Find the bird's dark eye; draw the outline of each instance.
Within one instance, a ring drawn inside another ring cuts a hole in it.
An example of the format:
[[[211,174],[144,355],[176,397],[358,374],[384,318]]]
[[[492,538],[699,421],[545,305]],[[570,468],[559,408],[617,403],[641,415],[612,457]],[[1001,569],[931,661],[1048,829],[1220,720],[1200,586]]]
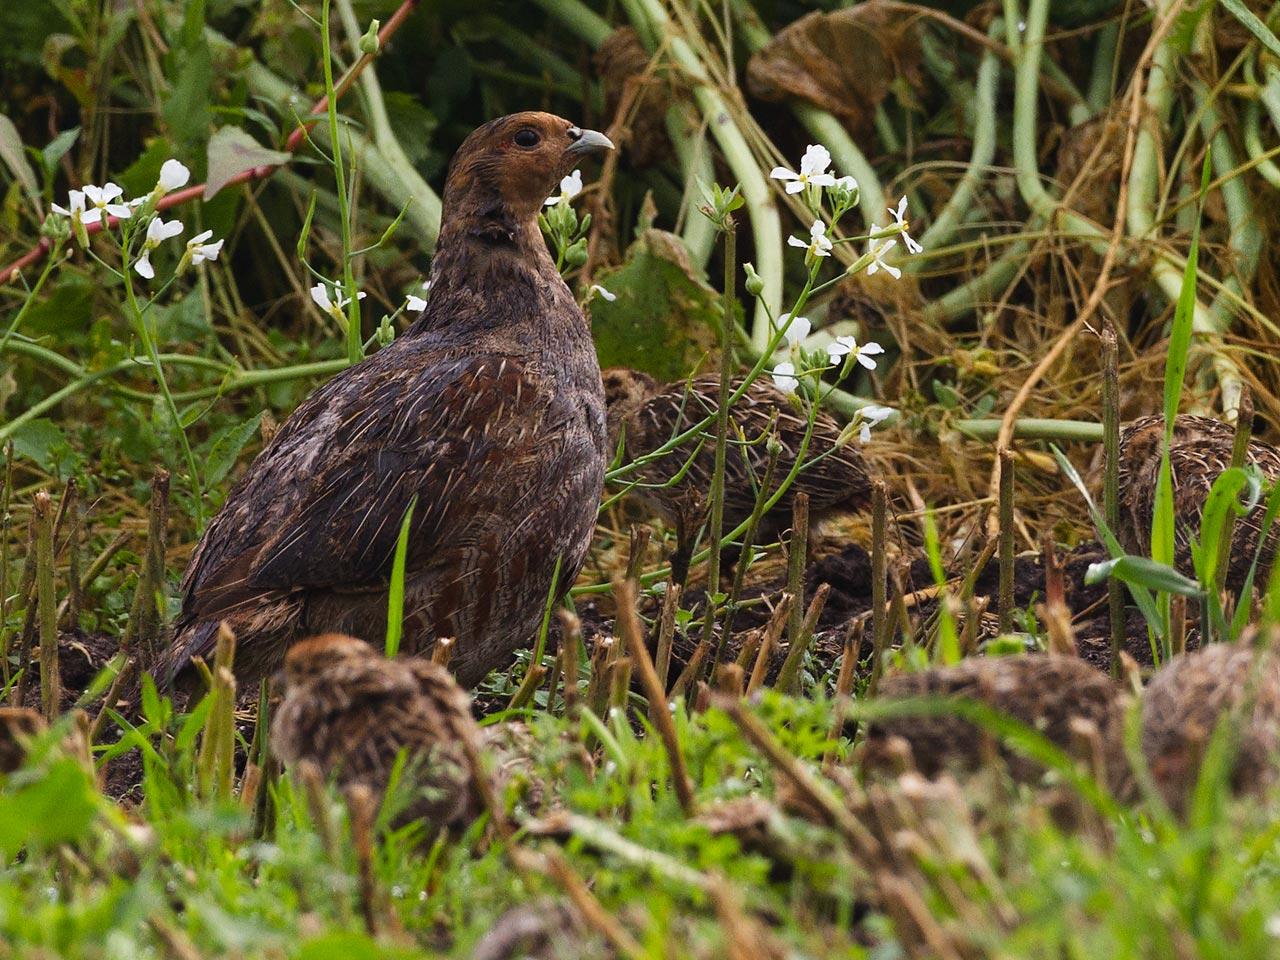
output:
[[[531,128],[523,128],[516,133],[513,139],[516,144],[523,148],[533,148],[539,144],[541,137],[537,131]]]

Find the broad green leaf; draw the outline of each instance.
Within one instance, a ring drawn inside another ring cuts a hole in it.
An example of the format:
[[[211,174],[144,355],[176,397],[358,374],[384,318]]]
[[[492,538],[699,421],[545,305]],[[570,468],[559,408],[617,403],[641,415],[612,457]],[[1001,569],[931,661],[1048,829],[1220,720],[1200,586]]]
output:
[[[209,200],[239,174],[260,166],[273,166],[283,164],[291,158],[291,154],[263,147],[254,140],[252,136],[241,128],[233,126],[225,126],[218,129],[209,140],[207,152],[207,175],[204,199]]]
[[[1231,468],[1221,474],[1214,482],[1203,508],[1199,536],[1192,549],[1193,559],[1198,579],[1207,587],[1213,583],[1217,572],[1219,551],[1218,546],[1230,512],[1242,517],[1256,507],[1261,493],[1261,484],[1256,471],[1251,472],[1241,468]],[[1248,488],[1248,498],[1243,505],[1239,500],[1240,492]]]
[[[29,197],[33,198],[39,195],[39,187],[35,174],[27,160],[22,139],[17,129],[7,116],[0,112],[0,159],[22,186]]]
[[[21,425],[11,434],[15,457],[31,460],[45,470],[52,470],[63,454],[70,449],[64,434],[60,427],[48,418],[37,418]]]
[[[206,462],[206,471],[203,479],[206,486],[211,487],[221,482],[230,470],[243,447],[258,430],[262,416],[262,412],[239,424],[224,428],[215,434],[210,444]]]
[[[61,132],[54,137],[41,151],[45,170],[47,173],[52,171],[55,165],[61,160],[77,141],[82,129],[78,126]]]
[[[33,845],[44,847],[77,840],[85,836],[95,817],[97,806],[97,795],[90,777],[77,761],[68,757],[54,762],[43,777],[0,796],[0,852],[7,862],[25,847]]]
[[[1155,561],[1149,558],[1132,555],[1126,555],[1090,565],[1086,573],[1085,582],[1090,585],[1099,583],[1112,575],[1127,583],[1138,584],[1152,591],[1176,594],[1191,597],[1200,597],[1203,593],[1198,582],[1185,576],[1172,567]]]

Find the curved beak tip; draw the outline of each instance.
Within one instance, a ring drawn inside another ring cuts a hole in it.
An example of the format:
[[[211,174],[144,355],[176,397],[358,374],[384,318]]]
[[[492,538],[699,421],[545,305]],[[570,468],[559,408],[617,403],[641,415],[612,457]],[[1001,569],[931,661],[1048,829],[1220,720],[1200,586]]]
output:
[[[568,148],[567,152],[572,155],[583,155],[615,149],[613,142],[605,135],[597,131],[583,129],[579,136]]]

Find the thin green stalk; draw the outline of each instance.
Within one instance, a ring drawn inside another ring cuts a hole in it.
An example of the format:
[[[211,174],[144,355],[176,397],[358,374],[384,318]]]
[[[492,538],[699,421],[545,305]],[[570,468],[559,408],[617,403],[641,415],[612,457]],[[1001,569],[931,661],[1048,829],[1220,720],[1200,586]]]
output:
[[[716,413],[714,462],[710,493],[710,515],[708,525],[708,537],[712,546],[707,563],[706,596],[702,643],[710,646],[716,621],[715,598],[719,592],[720,559],[724,517],[724,487],[733,362],[733,332],[736,310],[736,232],[733,218],[730,214],[725,216],[721,225],[724,247],[724,270],[720,332],[721,364],[718,403]]]
[[[1015,421],[1013,438],[1027,440],[1055,440],[1067,442],[1102,442],[1104,438],[1103,424],[1084,421],[1031,418],[1021,418]],[[998,436],[1001,419],[962,419],[953,421],[951,425],[957,430],[977,440],[992,441]]]
[[[660,0],[623,0],[623,5],[639,29],[641,23],[665,39],[667,52],[692,83],[692,94],[721,150],[733,176],[741,186],[749,215],[759,272],[765,286],[758,300],[752,328],[752,342],[761,347],[770,339],[769,318],[780,313],[783,283],[783,240],[781,222],[771,189],[749,144],[733,118],[733,113],[723,94],[715,85],[705,65],[687,39],[676,28]]]
[[[1109,529],[1119,529],[1119,432],[1120,428],[1118,360],[1118,343],[1114,327],[1108,322],[1102,330],[1104,438],[1104,516]],[[1125,644],[1124,586],[1117,577],[1109,577],[1107,583],[1111,657],[1111,675],[1118,679],[1120,675],[1120,653]]]
[[[996,108],[999,74],[999,64],[995,52],[988,47],[983,53],[978,67],[975,92],[976,98],[973,120],[973,141],[970,160],[952,195],[918,240],[926,249],[944,245],[954,237],[957,228],[970,209],[976,192],[986,177],[995,156],[997,112]],[[988,31],[993,37],[1003,30],[1002,20],[996,19]]]
[[[999,561],[998,606],[999,629],[1002,634],[1011,633],[1013,626],[1014,600],[1014,481],[1015,472],[1014,458],[1010,450],[1004,449],[999,452],[1000,462],[999,505]]]
[[[327,100],[326,110],[330,143],[329,147],[335,176],[340,225],[343,296],[349,301],[346,306],[347,318],[347,359],[349,364],[359,363],[364,356],[359,303],[351,263],[351,222],[342,144],[339,134],[338,112],[333,77],[333,53],[330,34],[330,16],[331,0],[322,0],[320,22],[324,87]]]
[[[60,711],[61,689],[59,659],[54,567],[52,503],[48,494],[42,491],[37,493],[33,505],[35,532],[37,595],[40,647],[40,682],[42,711],[47,721],[52,722]]]
[[[788,550],[787,591],[794,597],[788,624],[788,640],[793,650],[801,641],[805,612],[804,575],[808,551],[809,495],[803,491],[796,491],[792,503],[792,527]]]
[[[198,467],[174,398],[170,391],[159,354],[142,309],[137,299],[133,284],[127,247],[123,247],[123,273],[126,301],[135,330],[150,360],[156,381],[178,437],[190,477],[197,527],[203,528],[205,518],[202,487]]]
[[[59,255],[64,239],[57,239],[49,253],[43,268],[34,286],[30,288],[23,302],[0,341],[0,355],[3,354],[11,338],[18,329],[27,312],[35,302],[39,293],[55,267],[60,264]]]

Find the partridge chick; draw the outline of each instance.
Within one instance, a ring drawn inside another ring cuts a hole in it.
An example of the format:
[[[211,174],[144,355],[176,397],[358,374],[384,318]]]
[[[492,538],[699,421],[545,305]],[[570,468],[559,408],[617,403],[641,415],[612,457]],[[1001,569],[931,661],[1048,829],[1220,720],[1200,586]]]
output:
[[[968,657],[956,665],[884,677],[877,696],[883,700],[933,697],[978,701],[1034,729],[1063,750],[1073,752],[1073,719],[1089,720],[1098,730],[1109,783],[1114,786],[1128,781],[1121,743],[1126,696],[1107,676],[1076,657],[1047,654],[1028,654],[1002,657]],[[866,763],[874,767],[892,763],[891,738],[900,738],[909,744],[916,767],[930,778],[951,767],[972,771],[983,765],[991,738],[979,728],[954,714],[940,713],[875,721],[868,730]],[[999,751],[1015,780],[1034,782],[1043,772],[1041,765],[1002,745]]]
[[[1230,465],[1235,430],[1231,425],[1206,417],[1183,415],[1176,417],[1170,453],[1175,521],[1175,564],[1183,574],[1194,576],[1190,543],[1199,532],[1202,509],[1213,483]],[[1161,460],[1164,417],[1152,416],[1129,422],[1121,430],[1119,460],[1120,515],[1117,536],[1127,551],[1150,557],[1153,508]],[[1236,520],[1226,584],[1236,591],[1243,585],[1259,543],[1263,510],[1257,510]],[[1246,459],[1272,480],[1280,478],[1280,450],[1259,440],[1251,440]],[[1274,555],[1279,531],[1273,529],[1262,550],[1256,582],[1264,583]]]
[[[404,651],[421,654],[442,636],[456,639],[450,664],[463,685],[474,685],[531,638],[547,596],[571,585],[587,555],[608,457],[602,384],[589,326],[548,252],[536,220],[546,197],[581,158],[612,146],[606,137],[549,114],[528,112],[493,120],[471,133],[452,160],[443,195],[443,214],[427,308],[404,336],[322,385],[287,419],[230,494],[193,553],[182,583],[183,609],[156,672],[162,684],[192,676],[191,660],[211,653],[219,620],[227,620],[239,639],[235,668],[242,686],[276,670],[291,644],[316,632],[344,632],[375,640],[385,634],[389,577],[401,523],[412,507],[405,584]]]
[[[1184,813],[1194,790],[1208,743],[1224,714],[1233,716],[1236,727],[1235,753],[1229,783],[1236,792],[1258,792],[1275,782],[1280,754],[1280,655],[1243,644],[1217,643],[1177,656],[1156,672],[1142,694],[1142,748],[1147,764],[1166,802],[1175,812]]]
[[[284,661],[285,694],[271,726],[271,744],[277,756],[288,766],[308,759],[340,784],[363,783],[381,797],[400,751],[407,753],[407,772],[414,786],[413,798],[400,820],[423,819],[433,828],[460,827],[480,813],[481,800],[474,791],[464,743],[478,747],[481,734],[470,712],[470,699],[445,668],[421,658],[386,660],[360,639],[338,634],[325,634],[299,642],[290,649]]]

